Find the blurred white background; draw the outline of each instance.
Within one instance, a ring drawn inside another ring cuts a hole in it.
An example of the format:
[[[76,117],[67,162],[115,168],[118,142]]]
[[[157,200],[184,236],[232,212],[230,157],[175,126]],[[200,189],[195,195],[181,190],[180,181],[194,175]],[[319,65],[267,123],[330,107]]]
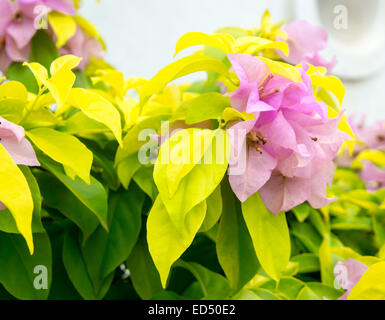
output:
[[[326,55],[337,54],[340,64],[335,70],[337,75],[342,77],[347,89],[347,94],[344,107],[349,114],[365,113],[369,122],[385,119],[385,77],[382,67],[385,62],[384,52],[385,48],[385,0],[300,0],[102,0],[99,4],[92,0],[87,0],[84,4],[81,13],[95,24],[107,43],[107,60],[127,76],[138,76],[151,77],[167,64],[173,61],[173,54],[176,42],[181,35],[190,31],[198,31],[210,33],[223,26],[240,26],[250,28],[254,25],[259,25],[260,19],[265,9],[270,9],[274,21],[296,18],[305,19],[314,24],[321,25],[330,31],[330,47]],[[348,19],[347,29],[336,29],[333,25],[337,15],[342,11],[334,12],[336,6],[345,6]]]

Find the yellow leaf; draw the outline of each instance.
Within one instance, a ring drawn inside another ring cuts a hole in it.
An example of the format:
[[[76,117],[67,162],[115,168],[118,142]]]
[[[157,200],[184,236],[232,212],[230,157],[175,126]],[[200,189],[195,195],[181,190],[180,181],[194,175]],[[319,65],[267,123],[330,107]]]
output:
[[[174,80],[189,74],[200,71],[207,71],[216,72],[223,75],[228,75],[228,69],[222,62],[204,55],[193,55],[191,56],[185,57],[170,64],[164,68],[142,87],[139,94],[142,106],[153,94],[158,94],[161,90],[165,88],[168,83]]]
[[[38,148],[54,160],[62,164],[66,167],[72,169],[71,173],[76,173],[82,180],[88,184],[90,184],[90,172],[93,160],[93,154],[89,149],[74,136],[54,130],[50,128],[39,128],[26,132],[27,135]]]
[[[22,101],[26,102],[28,98],[28,92],[24,85],[20,82],[16,81],[9,81],[0,85],[0,99],[13,99]]]
[[[111,86],[117,96],[122,98],[125,96],[126,90],[126,83],[124,77],[122,73],[112,69],[108,69],[110,70],[100,70],[95,77],[92,77],[92,82],[96,83],[101,81]]]
[[[367,270],[356,285],[354,286],[347,299],[350,300],[385,300],[385,262],[381,262],[373,265]]]
[[[344,141],[342,148],[347,147],[351,155],[353,153],[356,140],[354,133],[348,122],[347,118],[345,114],[343,114],[341,118],[340,122],[338,126],[338,129],[348,134],[352,139],[353,140]],[[328,106],[328,117],[333,118],[337,117],[340,114],[332,108]]]
[[[14,162],[9,154],[0,143],[0,159],[1,163],[0,170],[0,177],[1,181],[0,186],[0,201],[4,203],[11,213],[16,223],[17,228],[26,241],[31,255],[33,254],[34,250],[32,231],[32,218],[34,205],[31,193],[29,188],[28,183],[23,174]]]
[[[59,109],[64,105],[67,99],[71,89],[76,79],[75,74],[71,70],[80,64],[81,58],[71,55],[65,55],[55,60],[51,65],[50,70],[51,74],[51,78],[48,77],[48,72],[45,67],[37,63],[24,63],[24,65],[28,66],[33,73],[40,87],[43,85],[49,90],[56,102]]]
[[[297,68],[293,66],[283,62],[276,61],[263,57],[258,56],[256,57],[266,63],[269,68],[271,73],[277,74],[289,79],[295,82],[302,82],[301,74],[300,73]]]
[[[249,113],[243,112],[242,113],[235,109],[231,108],[226,108],[223,113],[222,117],[225,122],[233,121],[236,120],[240,120],[249,121],[254,119],[255,117],[254,115]]]
[[[282,51],[285,55],[289,55],[289,48],[287,43],[283,41],[271,41],[267,39],[258,37],[248,36],[244,36],[246,37],[241,37],[236,40],[236,52],[244,53],[252,55],[262,50],[267,49],[277,49]]]
[[[56,44],[58,48],[59,48],[66,44],[69,39],[73,37],[76,31],[76,23],[72,17],[68,15],[61,13],[57,11],[53,11],[48,14],[48,20],[52,28],[55,33],[57,38],[57,42]]]
[[[116,138],[120,145],[122,143],[122,139],[121,120],[119,112],[114,106],[113,104],[103,97],[95,92],[88,90],[80,88],[73,88],[70,95],[70,103],[75,107],[81,110],[90,118],[106,125],[112,132]]]
[[[338,100],[340,104],[340,107],[342,107],[344,96],[345,98],[346,90],[343,84],[340,79],[336,77],[331,75],[327,75],[327,76],[314,73],[314,74],[310,75],[310,79],[311,79],[313,85],[316,86],[323,88],[331,92]]]
[[[178,53],[187,48],[199,45],[204,45],[214,47],[219,49],[228,54],[233,52],[233,48],[234,40],[230,35],[226,34],[216,34],[210,35],[200,32],[190,32],[183,35],[177,42],[175,51],[174,55],[175,57]]]

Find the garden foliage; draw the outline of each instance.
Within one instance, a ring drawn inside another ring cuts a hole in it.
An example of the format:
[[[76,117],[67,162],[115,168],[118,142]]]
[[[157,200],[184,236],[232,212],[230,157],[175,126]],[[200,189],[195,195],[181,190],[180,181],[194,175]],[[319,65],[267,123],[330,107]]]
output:
[[[286,25],[273,23],[267,11],[260,27],[249,30],[237,27],[225,27],[212,34],[194,32],[183,35],[176,44],[175,55],[191,47],[202,45],[202,49],[178,59],[161,70],[150,80],[137,77],[126,78],[101,58],[104,45],[95,27],[75,13],[79,1],[35,1],[49,7],[48,28],[34,31],[27,44],[15,44],[13,19],[6,24],[0,55],[7,55],[7,63],[1,64],[5,75],[0,85],[0,156],[2,161],[0,191],[0,297],[7,299],[266,299],[383,299],[385,295],[385,193],[383,188],[385,157],[382,146],[362,141],[369,136],[383,142],[385,129],[382,124],[375,133],[362,132],[349,123],[343,109],[344,87],[341,81],[330,73],[335,61],[327,61],[319,54],[327,40],[323,30],[303,22]],[[36,289],[37,266],[46,267],[48,277],[47,288]],[[207,75],[203,80],[187,83],[176,80],[201,70]],[[18,0],[18,18],[29,17],[27,1]],[[240,173],[235,172],[243,154],[246,168]],[[26,58],[15,53],[14,45]],[[4,7],[9,0],[0,0]]]

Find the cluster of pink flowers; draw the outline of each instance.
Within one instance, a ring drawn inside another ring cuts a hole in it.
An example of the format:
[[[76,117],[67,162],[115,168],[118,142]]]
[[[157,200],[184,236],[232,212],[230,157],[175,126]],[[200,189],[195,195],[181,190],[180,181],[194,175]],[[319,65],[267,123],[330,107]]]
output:
[[[28,61],[31,49],[31,40],[37,31],[38,20],[41,18],[41,12],[37,10],[38,6],[44,6],[48,12],[53,11],[57,11],[69,15],[75,15],[76,11],[74,5],[73,0],[18,0],[14,1],[4,0],[0,0],[0,71],[5,73],[10,64],[15,61]],[[78,26],[76,33],[62,49],[61,47],[61,53],[72,53],[84,58],[81,67],[85,67],[89,61],[91,55],[101,59],[103,51],[102,46],[97,39],[92,38],[85,34],[82,29]],[[55,37],[53,30],[48,30],[54,39]]]
[[[321,66],[326,68],[330,72],[337,63],[336,56],[329,62],[318,53],[327,47],[328,39],[328,35],[327,31],[320,27],[313,25],[306,21],[294,21],[283,27],[282,30],[285,31],[288,37],[286,40],[278,37],[276,40],[283,40],[287,42],[289,46],[289,56],[287,56],[280,51],[278,53],[282,59],[294,65],[307,63],[316,66]]]
[[[268,66],[258,58],[243,54],[233,54],[228,56],[234,70],[240,81],[240,87],[235,91],[228,94],[231,98],[231,106],[241,112],[246,112],[254,114],[255,120],[238,122],[228,129],[232,150],[230,161],[229,179],[233,190],[239,199],[243,202],[258,191],[266,206],[272,213],[277,214],[282,211],[288,211],[307,200],[315,208],[321,208],[335,200],[326,198],[326,187],[332,183],[335,167],[333,161],[344,140],[350,140],[349,136],[338,129],[340,117],[332,119],[327,117],[327,106],[321,102],[316,102],[313,92],[312,83],[306,72],[307,65],[298,71],[302,74],[302,82],[294,82],[282,76],[270,73]]]

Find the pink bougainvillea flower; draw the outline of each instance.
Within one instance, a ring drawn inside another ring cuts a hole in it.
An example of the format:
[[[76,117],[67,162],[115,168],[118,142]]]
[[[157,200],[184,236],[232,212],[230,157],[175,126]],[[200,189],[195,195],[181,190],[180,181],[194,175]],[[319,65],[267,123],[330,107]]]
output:
[[[372,162],[366,161],[364,163],[364,167],[361,172],[360,174],[363,181],[366,182],[367,188],[367,189],[371,191],[375,191],[377,190],[385,187],[385,172],[384,170],[379,168],[374,164]]]
[[[319,52],[327,47],[328,37],[327,31],[320,27],[312,25],[306,21],[294,21],[282,28],[286,33],[288,37],[286,41],[289,46],[289,56],[284,55],[281,51],[277,51],[281,58],[290,63],[295,65],[300,64],[309,63],[316,66],[323,66],[330,72],[337,62],[335,57],[330,61],[325,60],[319,53]],[[285,40],[280,38],[276,40]]]
[[[103,58],[104,51],[102,45],[99,40],[88,35],[79,27],[77,27],[77,30],[74,36],[67,42],[65,46],[60,49],[61,55],[72,54],[83,58],[79,65],[79,69],[83,69],[89,64],[91,57],[98,59]]]
[[[287,211],[307,200],[315,208],[320,208],[335,200],[326,198],[326,186],[332,182],[335,167],[332,162],[344,140],[349,140],[348,136],[337,128],[342,114],[334,119],[327,118],[327,108],[325,104],[317,102],[312,93],[312,85],[305,68],[300,70],[302,77],[302,83],[296,83],[275,74],[270,74],[266,65],[256,57],[240,54],[232,54],[229,58],[240,81],[240,85],[237,90],[229,94],[232,106],[241,112],[246,111],[254,114],[255,119],[251,121],[243,121],[233,124],[228,130],[232,151],[230,158],[229,178],[233,191],[242,202],[246,201],[252,195],[259,191],[267,207],[272,213],[277,214],[282,211]]]
[[[30,42],[37,30],[35,26],[36,21],[41,13],[37,10],[34,9],[40,5],[46,6],[47,12],[54,10],[71,15],[75,15],[75,9],[72,0],[17,0],[12,2],[8,0],[0,0],[0,70],[4,73],[13,61],[27,61],[30,54]]]
[[[349,122],[357,138],[358,142],[358,149],[355,151],[361,151],[365,149],[373,149],[377,150],[385,147],[385,121],[380,121],[376,122],[370,125],[365,125],[365,115],[362,115],[359,122],[355,120],[355,117],[350,117]]]
[[[32,146],[28,140],[25,137],[24,129],[20,126],[8,121],[0,116],[0,143],[8,152],[16,164],[30,166],[40,166],[39,161],[38,161]]]
[[[358,282],[366,271],[369,270],[367,266],[356,260],[352,259],[347,259],[344,263],[340,262],[337,263],[334,269],[334,273],[336,280],[338,284],[342,289],[346,290],[346,293],[337,300],[346,300],[353,288]]]
[[[0,62],[1,71],[5,72],[6,69],[12,61],[24,61],[28,59],[30,51],[30,42],[36,31],[34,27],[34,20],[36,16],[33,10],[37,2],[35,1],[31,1],[21,0],[13,2],[6,0],[0,0],[0,10],[1,14],[0,21],[0,48],[1,64]]]
[[[370,125],[365,125],[366,119],[365,115],[355,115],[349,117],[349,123],[357,139],[357,142],[354,149],[353,158],[350,154],[348,150],[346,150],[341,154],[337,157],[336,162],[340,167],[350,167],[350,166],[356,155],[363,151],[369,149],[376,150],[385,149],[385,121],[380,121],[376,122]]]

